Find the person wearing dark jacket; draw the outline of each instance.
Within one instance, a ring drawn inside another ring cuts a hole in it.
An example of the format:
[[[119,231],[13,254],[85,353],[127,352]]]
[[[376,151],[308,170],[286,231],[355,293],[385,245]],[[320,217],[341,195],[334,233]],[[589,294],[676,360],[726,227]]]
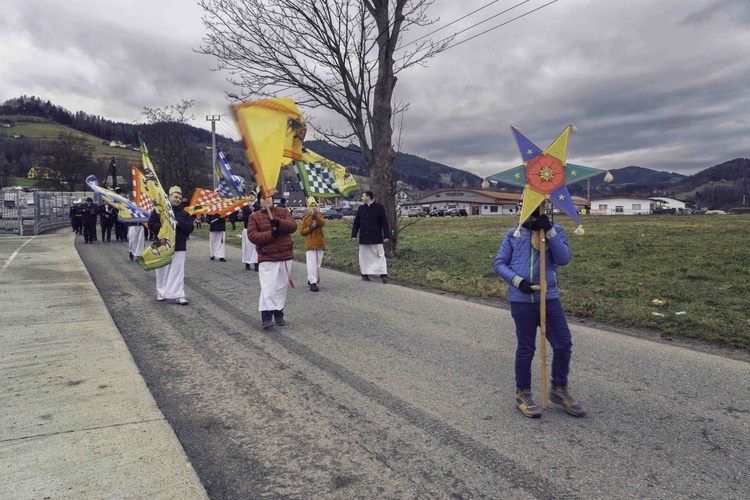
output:
[[[102,241],[110,242],[111,240],[112,229],[117,219],[117,210],[107,203],[103,203],[98,207],[102,237]]]
[[[186,256],[186,244],[189,234],[194,230],[193,221],[189,214],[183,210],[182,193],[179,187],[175,186],[169,189],[169,199],[176,221],[174,254],[170,264],[156,269],[157,300],[176,299],[176,304],[187,305],[189,301],[185,298],[184,285],[184,268]],[[159,214],[155,209],[151,214],[148,222],[149,230],[152,234],[158,235],[161,225]]]
[[[99,212],[99,207],[95,203],[94,205],[92,197],[87,197],[86,203],[81,206],[82,216],[83,233],[85,241],[85,243],[93,243],[96,239],[96,226],[97,216]]]
[[[226,242],[226,218],[220,215],[207,215],[206,221],[209,227],[209,236],[210,260],[214,260],[218,257],[219,261],[226,262],[225,256]]]
[[[282,327],[285,323],[283,310],[287,293],[287,283],[292,280],[290,276],[293,257],[293,242],[291,236],[297,229],[297,223],[286,208],[273,206],[273,197],[260,200],[262,210],[253,213],[248,220],[247,237],[257,248],[259,264],[259,275],[261,290],[259,301],[259,310],[261,314],[263,328],[267,329],[275,324]],[[270,210],[273,218],[269,217]]]
[[[82,217],[83,215],[81,201],[79,198],[71,207],[70,212],[71,221],[73,230],[77,234],[83,234],[83,230]]]
[[[359,261],[362,280],[370,281],[369,275],[380,275],[383,283],[387,283],[387,264],[383,244],[390,240],[390,231],[387,217],[384,206],[374,201],[373,191],[365,191],[361,197],[363,203],[358,209],[353,223],[351,237],[355,241],[359,232]]]
[[[585,416],[587,410],[570,395],[568,388],[568,378],[572,344],[571,335],[560,299],[557,268],[568,264],[571,259],[571,251],[563,228],[549,220],[546,214],[540,216],[538,207],[516,234],[515,227],[507,231],[494,261],[494,272],[508,283],[508,298],[516,328],[517,344],[515,359],[516,406],[523,415],[532,418],[540,417],[541,413],[533,400],[531,392],[531,368],[535,350],[536,333],[540,323],[540,300],[546,300],[546,338],[553,350],[550,401],[563,407],[569,414],[579,417]],[[542,251],[545,259],[545,278],[547,285],[546,296],[542,298],[539,291],[532,288],[540,283],[540,260]],[[540,252],[540,238],[545,249]]]

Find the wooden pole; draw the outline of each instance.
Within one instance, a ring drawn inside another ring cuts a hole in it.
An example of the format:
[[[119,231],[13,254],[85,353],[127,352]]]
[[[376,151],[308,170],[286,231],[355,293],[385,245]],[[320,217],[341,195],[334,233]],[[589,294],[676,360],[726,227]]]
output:
[[[546,343],[546,294],[547,290],[546,275],[546,253],[545,249],[546,241],[546,233],[544,229],[539,229],[539,235],[540,273],[540,339],[541,387],[542,409],[547,410],[547,384]],[[546,202],[542,201],[539,211],[540,217],[546,213]]]

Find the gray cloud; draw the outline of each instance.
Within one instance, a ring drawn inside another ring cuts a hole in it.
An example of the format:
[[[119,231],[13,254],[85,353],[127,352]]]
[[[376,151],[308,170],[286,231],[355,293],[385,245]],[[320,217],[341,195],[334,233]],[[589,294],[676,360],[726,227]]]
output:
[[[580,129],[570,140],[569,161],[609,169],[631,165],[690,173],[733,158],[750,156],[750,98],[745,87],[750,78],[750,3],[745,0],[684,0],[680,2],[564,0],[440,54],[425,67],[412,68],[399,75],[396,97],[411,103],[404,118],[403,151],[487,176],[520,163],[509,127],[515,124],[542,149],[549,145],[569,121]],[[194,125],[205,126],[204,114],[229,114],[223,91],[232,90],[223,74],[209,71],[216,61],[193,51],[202,43],[201,9],[192,2],[130,0],[55,2],[40,0],[9,0],[0,23],[6,42],[0,49],[0,100],[23,94],[36,95],[74,111],[81,110],[116,120],[140,122],[142,107],[161,107],[187,99],[196,100]],[[437,0],[430,11],[432,17],[442,17],[434,26],[408,33],[409,41],[485,4],[487,0]],[[433,36],[435,40],[468,26],[513,4],[503,1]],[[307,110],[321,129],[341,122],[325,110]],[[483,30],[511,18],[508,14],[482,26]],[[543,4],[545,0],[532,0],[520,13]],[[225,116],[221,131],[233,128],[231,117]],[[457,42],[480,31],[474,30],[458,37]]]

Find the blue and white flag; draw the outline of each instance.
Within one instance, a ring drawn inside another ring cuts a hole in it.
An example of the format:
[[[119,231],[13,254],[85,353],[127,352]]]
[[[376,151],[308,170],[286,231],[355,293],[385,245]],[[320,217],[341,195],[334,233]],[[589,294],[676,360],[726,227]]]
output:
[[[98,178],[94,175],[89,175],[86,180],[87,185],[95,192],[101,196],[104,202],[110,205],[118,210],[118,215],[119,221],[128,224],[132,224],[147,223],[150,215],[151,214],[133,202],[109,189],[101,187],[98,183]]]
[[[222,198],[243,198],[247,195],[241,185],[245,182],[243,178],[232,174],[231,168],[226,159],[221,149],[217,147],[218,162],[216,166],[216,172],[218,184],[217,191]]]

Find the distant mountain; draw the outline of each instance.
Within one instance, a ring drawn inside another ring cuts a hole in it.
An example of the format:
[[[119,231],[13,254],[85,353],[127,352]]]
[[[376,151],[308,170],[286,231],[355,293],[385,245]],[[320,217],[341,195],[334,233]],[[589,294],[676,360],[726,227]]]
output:
[[[694,189],[703,185],[719,182],[733,181],[741,179],[750,179],[750,159],[742,158],[737,158],[711,167],[701,171],[688,177],[681,183],[681,187],[685,190],[689,190]]]
[[[713,208],[730,208],[742,203],[742,199],[750,197],[750,159],[738,158],[708,168],[690,176],[658,171],[638,166],[631,166],[610,170],[615,180],[611,183],[605,183],[602,175],[568,187],[572,194],[584,197],[588,194],[593,197],[616,195],[643,196],[668,196],[687,201],[694,201],[702,207]],[[118,140],[126,144],[136,144],[139,131],[147,141],[153,125],[115,122],[79,111],[74,113],[34,96],[23,96],[0,103],[0,123],[7,124],[24,116],[39,117],[92,135],[107,141]],[[422,191],[453,187],[479,188],[483,180],[477,175],[407,153],[397,153],[394,162],[394,180],[404,182]],[[11,139],[9,133],[0,130],[0,149],[5,151],[6,173],[21,176],[37,161],[42,141],[29,139],[21,140]],[[343,148],[321,141],[305,141],[305,146],[327,158],[347,167],[354,175],[369,177],[369,169],[359,148],[353,145]],[[217,135],[217,143],[222,149],[236,174],[248,178],[252,175],[241,142]],[[186,124],[186,134],[189,141],[202,147],[207,157],[206,163],[210,165],[211,132]],[[292,169],[283,169],[282,178],[295,178]],[[498,184],[499,189],[516,192],[513,187]]]
[[[694,202],[697,207],[701,208],[727,210],[734,209],[750,201],[750,159],[738,158],[714,166],[687,177],[680,185],[681,191],[678,195],[678,199]]]
[[[591,179],[591,186],[603,186],[608,184],[612,186],[642,185],[649,186],[654,189],[666,189],[676,185],[687,177],[681,174],[653,170],[638,166],[629,166],[627,167],[610,170],[610,172],[615,179],[610,183],[606,183],[603,176],[598,176]]]

